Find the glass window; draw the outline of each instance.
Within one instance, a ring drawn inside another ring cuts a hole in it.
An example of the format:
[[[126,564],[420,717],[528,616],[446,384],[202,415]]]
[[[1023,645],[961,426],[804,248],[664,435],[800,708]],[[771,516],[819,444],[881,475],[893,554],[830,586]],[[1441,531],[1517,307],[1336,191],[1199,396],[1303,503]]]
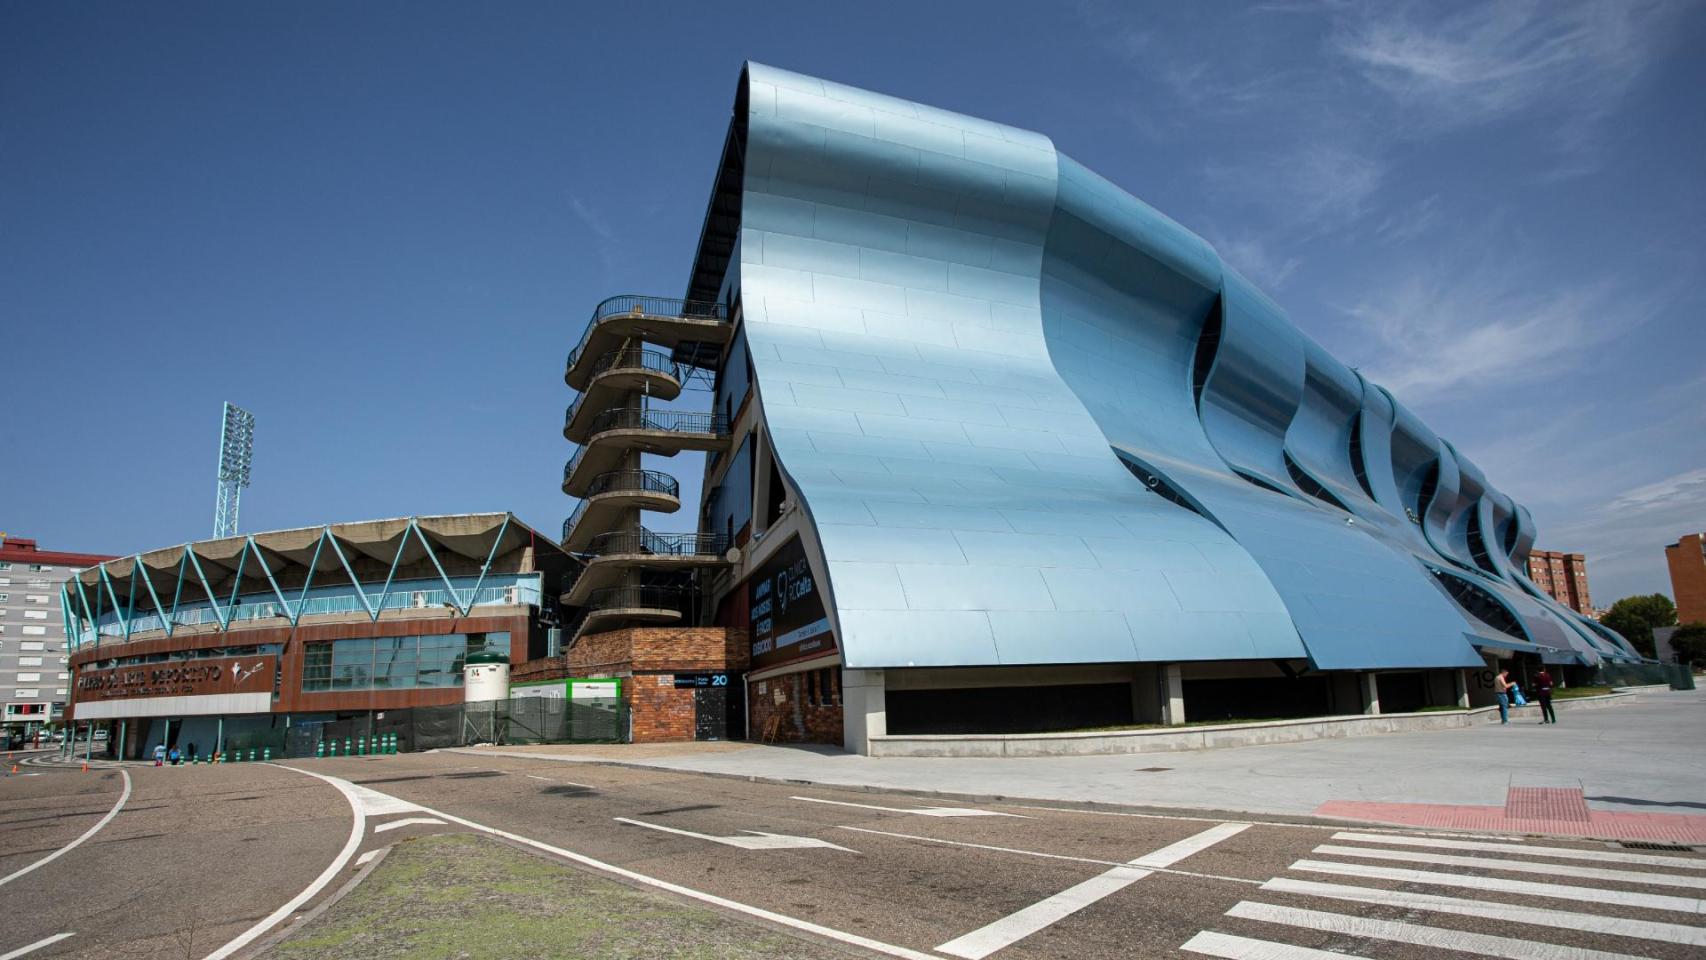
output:
[[[30,564],[28,569],[32,572],[48,572],[54,569],[51,565],[39,564]]]
[[[9,594],[4,593],[0,593],[0,602],[5,602],[9,600]]]
[[[462,663],[467,650],[489,649],[495,635],[435,635],[351,639],[311,643],[304,650],[302,689],[306,692],[334,690],[370,690],[455,687],[462,683]],[[498,648],[507,652],[508,634],[496,634]]]

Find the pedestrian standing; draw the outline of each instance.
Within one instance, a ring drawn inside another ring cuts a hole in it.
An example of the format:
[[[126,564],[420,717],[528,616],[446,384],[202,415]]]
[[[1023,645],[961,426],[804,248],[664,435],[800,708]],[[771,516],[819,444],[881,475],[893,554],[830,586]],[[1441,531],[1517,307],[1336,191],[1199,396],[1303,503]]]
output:
[[[1509,708],[1511,701],[1510,693],[1512,685],[1509,679],[1509,669],[1499,671],[1495,678],[1495,690],[1501,718],[1501,724],[1509,724]]]
[[[168,756],[169,764],[174,766],[179,765],[181,758],[180,752],[175,745],[170,750]]]
[[[157,767],[163,766],[167,753],[167,749],[164,743],[160,743],[153,749],[154,765]]]
[[[1543,714],[1542,724],[1557,723],[1552,703],[1553,681],[1546,670],[1542,669],[1536,676],[1534,680],[1534,690]]]

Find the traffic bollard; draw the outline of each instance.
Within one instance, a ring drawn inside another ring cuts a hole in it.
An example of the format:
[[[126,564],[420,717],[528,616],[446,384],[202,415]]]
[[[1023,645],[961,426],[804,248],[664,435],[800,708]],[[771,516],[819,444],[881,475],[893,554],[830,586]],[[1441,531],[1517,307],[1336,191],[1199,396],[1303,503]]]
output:
[[[323,740],[316,743],[316,751],[315,756],[317,760],[325,757],[325,744]]]
[[[271,760],[271,750],[269,745],[263,748],[262,760],[268,762]]]
[[[343,743],[343,752],[345,757],[353,756],[353,739],[349,737],[345,737]]]
[[[256,759],[256,752],[255,748],[250,747],[248,753],[248,761],[253,763]]]

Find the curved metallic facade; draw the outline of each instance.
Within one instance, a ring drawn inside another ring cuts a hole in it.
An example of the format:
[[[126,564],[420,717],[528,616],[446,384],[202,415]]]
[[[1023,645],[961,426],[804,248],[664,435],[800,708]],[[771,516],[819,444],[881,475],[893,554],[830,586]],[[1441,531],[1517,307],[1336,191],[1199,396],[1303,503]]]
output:
[[[1520,574],[1534,537],[1530,517],[1384,390],[1330,356],[1203,240],[1056,150],[1044,136],[759,65],[749,65],[736,111],[745,142],[738,249],[728,269],[744,313],[737,337],[748,353],[773,451],[813,522],[829,578],[844,663],[852,668],[1218,660],[1306,660],[1317,669],[1479,668],[1477,646],[1533,652],[1554,663],[1638,658],[1621,638],[1553,603]]]

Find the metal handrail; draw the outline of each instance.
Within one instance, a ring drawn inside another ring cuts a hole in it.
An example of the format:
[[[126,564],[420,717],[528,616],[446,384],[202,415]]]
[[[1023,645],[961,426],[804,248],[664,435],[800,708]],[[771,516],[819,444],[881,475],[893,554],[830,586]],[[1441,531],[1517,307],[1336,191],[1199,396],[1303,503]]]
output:
[[[621,585],[594,590],[565,628],[565,633],[572,647],[592,614],[599,611],[619,609],[653,609],[670,610],[685,615],[689,599],[688,591],[675,587]]]
[[[685,591],[678,587],[622,585],[602,588],[591,593],[582,608],[590,611],[627,608],[672,609],[679,612],[686,597]]]
[[[611,369],[643,369],[664,374],[671,377],[679,384],[683,378],[682,365],[674,363],[666,353],[641,348],[630,347],[608,352],[597,360],[590,374],[594,377]],[[567,409],[565,423],[571,423],[591,393],[580,393]]]
[[[620,295],[608,298],[597,305],[581,339],[570,354],[567,366],[571,369],[584,350],[594,331],[603,320],[619,315],[646,316],[729,322],[728,308],[722,302],[689,300],[638,295]]]
[[[591,422],[588,436],[614,429],[648,429],[679,433],[701,434],[721,437],[729,434],[728,420],[725,414],[708,411],[693,411],[636,407],[619,407],[602,411]],[[565,430],[573,418],[578,401],[565,411]]]
[[[606,352],[596,360],[589,372],[589,376],[596,376],[614,368],[638,368],[669,375],[678,380],[683,378],[682,365],[674,361],[669,353],[637,346],[629,346]],[[569,356],[567,369],[572,370],[581,357],[578,350]]]
[[[613,531],[594,538],[584,553],[593,556],[608,556],[622,554],[644,554],[662,556],[695,556],[720,557],[728,547],[728,537],[720,533],[657,533],[642,528],[638,530]]]
[[[593,496],[617,491],[656,493],[679,498],[679,482],[669,475],[658,471],[644,470],[619,470],[600,474],[592,480],[580,504],[563,525],[561,539],[567,541],[570,532],[579,521],[587,508]]]

